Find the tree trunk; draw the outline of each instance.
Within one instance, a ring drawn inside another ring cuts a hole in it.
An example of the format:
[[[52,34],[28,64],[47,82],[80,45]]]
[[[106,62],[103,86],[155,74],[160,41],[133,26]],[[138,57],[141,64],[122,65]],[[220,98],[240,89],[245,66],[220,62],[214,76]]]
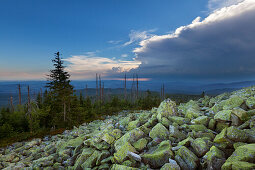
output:
[[[66,120],[66,102],[64,100],[64,123]]]

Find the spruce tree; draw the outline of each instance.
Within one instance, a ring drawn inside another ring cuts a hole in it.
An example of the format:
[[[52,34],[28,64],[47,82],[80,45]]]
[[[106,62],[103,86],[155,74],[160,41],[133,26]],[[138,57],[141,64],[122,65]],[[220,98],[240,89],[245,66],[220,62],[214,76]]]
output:
[[[50,92],[55,102],[54,104],[56,104],[62,108],[61,110],[63,111],[63,120],[66,121],[66,117],[67,105],[70,104],[71,96],[73,93],[73,87],[74,86],[70,85],[70,74],[66,71],[64,70],[65,66],[64,67],[63,62],[60,57],[60,53],[58,51],[56,54],[55,52],[55,57],[52,61],[54,66],[54,69],[50,70],[50,74],[46,76],[48,76],[48,82],[46,88],[47,86],[50,90]]]

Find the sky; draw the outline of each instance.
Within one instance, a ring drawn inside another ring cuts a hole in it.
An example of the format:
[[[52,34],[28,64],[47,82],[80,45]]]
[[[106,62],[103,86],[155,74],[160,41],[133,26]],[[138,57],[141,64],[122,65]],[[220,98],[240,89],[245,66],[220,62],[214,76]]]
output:
[[[0,0],[0,80],[44,80],[52,67],[52,61],[55,52],[60,52],[66,66],[66,70],[70,73],[73,80],[89,80],[94,79],[97,72],[105,79],[121,79],[125,73],[130,77],[135,73],[145,80],[160,79],[187,81],[232,81],[255,80],[255,33],[255,0],[198,0],[194,1],[180,0],[109,0],[105,1],[99,0],[22,0]]]

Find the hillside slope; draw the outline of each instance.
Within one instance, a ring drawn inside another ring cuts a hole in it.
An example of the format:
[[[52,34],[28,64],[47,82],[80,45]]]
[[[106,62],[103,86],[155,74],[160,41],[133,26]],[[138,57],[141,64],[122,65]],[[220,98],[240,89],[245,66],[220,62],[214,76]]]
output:
[[[109,116],[104,120],[100,120],[94,121],[88,124],[84,124],[74,129],[55,136],[49,136],[42,139],[37,139],[27,142],[16,143],[6,148],[0,149],[0,169],[20,169],[24,168],[53,169],[98,169],[134,170],[139,169],[160,169],[165,170],[173,168],[180,169],[255,169],[255,87],[250,87],[230,93],[225,93],[212,98],[206,97],[177,106],[174,102],[169,99],[162,102],[158,108],[154,108],[150,111],[141,111],[134,113],[123,112],[113,116]]]

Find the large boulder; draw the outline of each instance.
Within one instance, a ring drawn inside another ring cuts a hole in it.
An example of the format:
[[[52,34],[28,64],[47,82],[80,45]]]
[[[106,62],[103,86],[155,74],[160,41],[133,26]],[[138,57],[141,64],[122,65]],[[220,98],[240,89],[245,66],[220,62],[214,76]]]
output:
[[[202,157],[209,149],[209,147],[205,141],[205,140],[202,139],[202,138],[199,138],[195,139],[195,140],[191,142],[191,145],[195,152],[195,153],[198,157]]]
[[[114,143],[115,150],[119,150],[126,142],[132,143],[131,144],[135,142],[140,139],[145,135],[144,132],[136,128],[137,129],[134,129],[126,133],[124,134],[126,135],[124,135]]]
[[[204,161],[203,168],[206,169],[204,168],[209,169],[216,169],[220,170],[222,165],[223,165],[226,159],[225,160],[225,156],[224,152],[219,149],[215,146],[212,146],[208,152],[203,156],[203,163]]]
[[[162,122],[163,120],[163,118],[169,119],[171,116],[175,116],[177,115],[177,111],[176,104],[175,102],[169,99],[167,99],[162,102],[161,103],[157,110],[157,118],[159,122]]]
[[[248,138],[248,136],[245,132],[245,131],[238,129],[237,127],[232,126],[228,128],[227,129],[227,137],[233,141],[236,142],[246,142]]]
[[[164,126],[160,123],[157,124],[157,125],[153,127],[149,134],[149,135],[152,139],[157,138],[164,139],[162,140],[168,139],[169,135],[169,132],[165,126]]]
[[[128,152],[136,152],[136,149],[128,142],[127,142],[118,150],[117,151],[114,155],[114,159],[119,163],[121,163],[126,160],[128,156]]]
[[[248,145],[239,146],[227,160],[222,167],[223,170],[240,169],[254,169],[255,167],[255,144],[246,144]]]
[[[169,158],[173,158],[174,155],[172,151],[171,150],[171,146],[170,141],[163,141],[155,148],[150,149],[148,152],[142,155],[142,159],[144,163],[148,164],[153,168],[159,168],[163,166],[164,164],[169,162]]]
[[[186,164],[188,167],[188,168],[193,170],[197,168],[199,164],[199,160],[197,156],[194,153],[184,146],[183,146],[177,151],[177,155],[179,155]]]
[[[220,111],[217,113],[216,114],[214,117],[215,120],[227,121],[231,121],[231,116],[232,110],[224,110]]]

